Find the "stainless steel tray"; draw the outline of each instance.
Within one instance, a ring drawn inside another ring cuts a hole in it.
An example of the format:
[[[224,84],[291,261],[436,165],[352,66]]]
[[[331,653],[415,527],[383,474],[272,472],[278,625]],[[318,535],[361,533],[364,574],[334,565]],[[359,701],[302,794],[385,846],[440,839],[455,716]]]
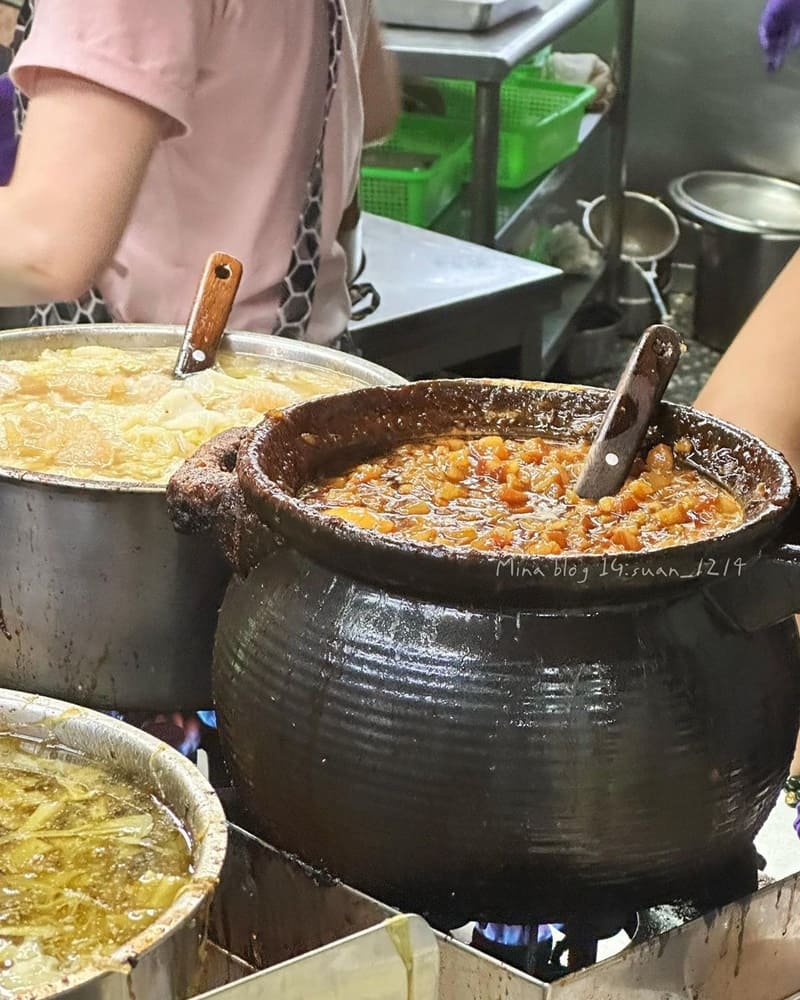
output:
[[[540,7],[544,10],[553,4],[536,0],[375,0],[375,10],[381,21],[387,24],[398,26],[474,32],[486,31],[520,13]]]

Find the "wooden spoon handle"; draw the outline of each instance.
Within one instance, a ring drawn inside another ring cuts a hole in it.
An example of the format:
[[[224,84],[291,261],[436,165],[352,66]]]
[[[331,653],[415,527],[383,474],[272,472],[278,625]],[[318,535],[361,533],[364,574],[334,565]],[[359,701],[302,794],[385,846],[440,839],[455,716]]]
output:
[[[213,366],[242,276],[242,264],[238,259],[222,252],[216,252],[209,257],[195,297],[174,371],[175,377],[182,378]]]
[[[636,458],[649,426],[684,348],[680,335],[669,326],[655,325],[647,329],[634,350],[622,375],[585,462],[575,490],[580,496],[593,499],[614,495],[624,483]]]

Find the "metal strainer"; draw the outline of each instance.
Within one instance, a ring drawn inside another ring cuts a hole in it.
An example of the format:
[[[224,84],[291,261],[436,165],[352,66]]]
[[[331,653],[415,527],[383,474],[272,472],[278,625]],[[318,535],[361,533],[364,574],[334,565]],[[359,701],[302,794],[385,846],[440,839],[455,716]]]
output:
[[[660,314],[662,323],[670,323],[671,319],[656,280],[656,263],[671,254],[679,241],[680,231],[677,218],[669,208],[656,198],[636,192],[626,192],[624,196],[624,213],[622,239],[621,259],[634,267],[646,282]],[[582,222],[585,233],[596,248],[605,250],[610,239],[610,221],[606,196],[601,196],[590,202],[580,201],[579,205],[584,209]]]

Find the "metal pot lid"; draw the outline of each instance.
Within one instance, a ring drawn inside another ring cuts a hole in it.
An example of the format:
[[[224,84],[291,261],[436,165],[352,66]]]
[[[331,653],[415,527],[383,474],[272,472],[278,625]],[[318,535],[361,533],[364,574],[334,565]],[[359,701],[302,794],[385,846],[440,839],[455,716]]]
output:
[[[702,171],[686,175],[671,182],[668,193],[679,209],[689,214],[692,218],[741,232],[800,236],[800,185],[767,176],[729,171]]]

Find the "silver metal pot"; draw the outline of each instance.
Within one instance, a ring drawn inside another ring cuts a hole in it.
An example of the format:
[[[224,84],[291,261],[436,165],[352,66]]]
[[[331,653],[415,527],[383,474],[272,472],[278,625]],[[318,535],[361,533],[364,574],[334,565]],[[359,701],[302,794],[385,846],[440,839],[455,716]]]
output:
[[[217,612],[230,575],[229,567],[203,540],[176,534],[167,515],[163,487],[76,480],[0,468],[0,684],[100,708],[156,710],[205,709],[212,706],[210,664]],[[179,346],[183,328],[162,326],[88,325],[0,332],[0,359],[36,357],[42,349],[95,344],[131,348]],[[248,333],[227,333],[224,347],[238,353],[309,363],[347,374],[367,385],[398,384],[405,381],[387,370],[350,355],[309,344]]]
[[[614,352],[621,331],[623,316],[617,309],[597,303],[584,307],[576,316],[572,333],[567,347],[559,359],[558,370],[570,379],[580,379],[608,370],[614,365]]]
[[[669,195],[681,215],[681,222],[696,234],[696,289],[694,327],[697,339],[718,350],[725,350],[769,287],[800,246],[800,186],[770,177],[726,171],[703,171],[684,176],[669,183]]]
[[[107,969],[88,969],[61,979],[54,990],[37,990],[25,995],[25,1000],[46,1000],[63,996],[73,1000],[128,1000],[132,997],[173,1000],[191,995],[198,976],[200,956],[211,900],[221,873],[227,846],[227,823],[219,800],[198,769],[164,743],[113,718],[58,701],[0,688],[0,730],[36,738],[55,738],[63,746],[81,752],[102,765],[106,763],[141,787],[150,789],[186,827],[194,847],[192,880],[188,887],[153,925],[110,956]]]

